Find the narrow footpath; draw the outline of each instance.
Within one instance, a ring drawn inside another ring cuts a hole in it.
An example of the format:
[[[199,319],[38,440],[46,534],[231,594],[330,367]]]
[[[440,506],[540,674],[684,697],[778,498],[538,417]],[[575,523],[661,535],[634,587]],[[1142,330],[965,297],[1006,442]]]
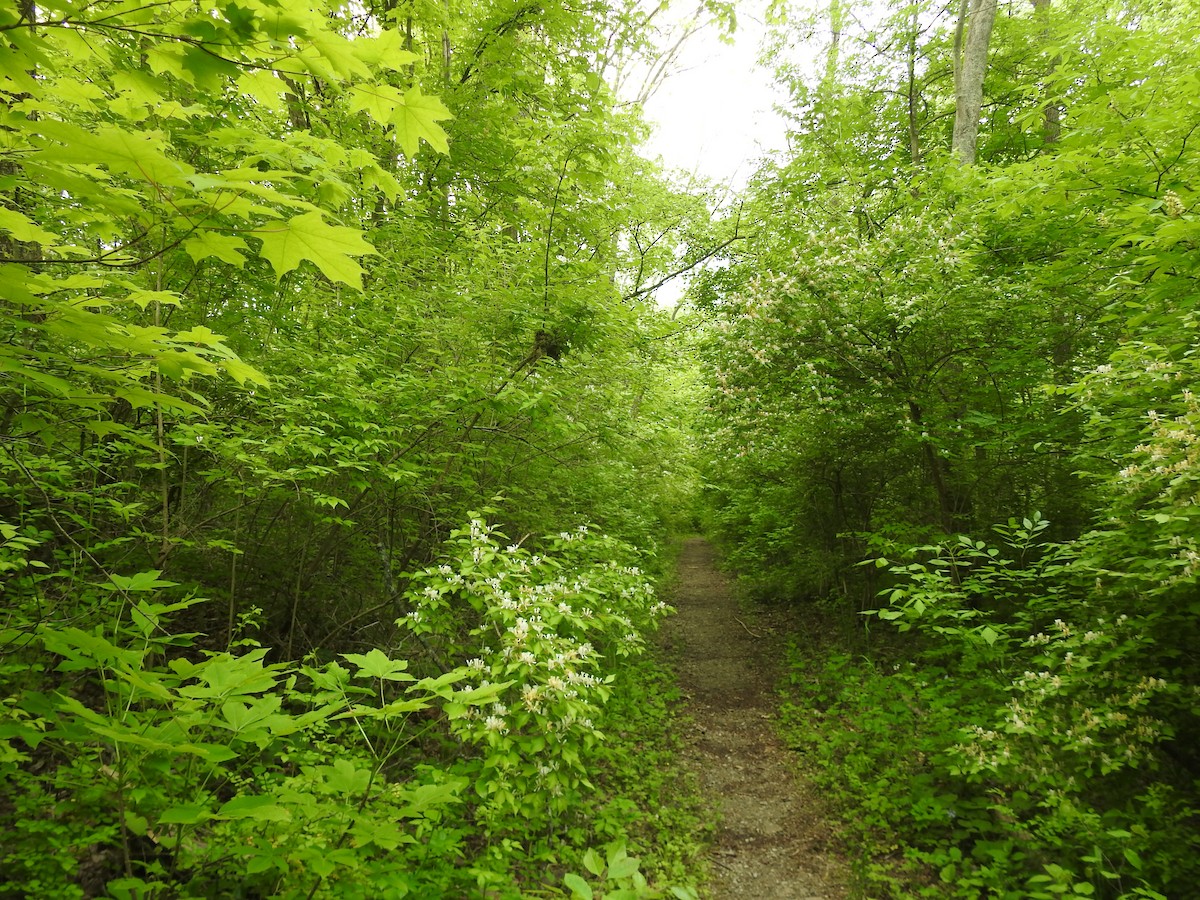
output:
[[[713,548],[702,538],[687,539],[679,561],[678,615],[669,620],[664,637],[667,650],[674,659],[695,728],[687,750],[704,796],[721,818],[709,856],[713,876],[708,895],[712,900],[842,900],[848,895],[845,865],[831,851],[829,829],[820,814],[814,788],[793,776],[788,752],[775,733],[775,685],[779,676],[786,630],[765,614],[752,618],[739,610],[726,579],[715,569]]]

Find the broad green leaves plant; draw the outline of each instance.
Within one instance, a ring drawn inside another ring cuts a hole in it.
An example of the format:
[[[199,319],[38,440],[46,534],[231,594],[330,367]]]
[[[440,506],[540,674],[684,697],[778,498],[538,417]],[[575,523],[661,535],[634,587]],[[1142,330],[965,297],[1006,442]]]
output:
[[[265,115],[252,104],[260,96],[271,106],[282,92],[295,114],[304,82],[335,89],[371,89],[379,75],[372,67],[394,36],[343,38],[330,11],[313,7],[287,14],[271,3],[200,5],[170,2],[139,10],[112,4],[58,4],[52,10],[18,5],[0,15],[0,32],[7,54],[0,99],[5,122],[6,208],[1,221],[8,306],[3,325],[17,340],[8,371],[37,394],[56,386],[47,402],[77,404],[91,393],[94,414],[105,398],[164,395],[153,375],[177,383],[194,374],[215,375],[209,347],[178,338],[159,326],[134,325],[118,312],[131,304],[178,305],[182,298],[164,289],[164,265],[174,248],[183,246],[195,262],[212,259],[242,268],[254,236],[279,277],[310,259],[329,279],[360,287],[362,271],[353,258],[373,251],[355,229],[328,224],[346,194],[337,184],[380,168],[373,154],[347,151],[305,130]],[[445,136],[435,121],[449,114],[427,97],[419,136],[446,152]],[[142,361],[132,370],[114,360],[102,369],[73,349],[81,342],[94,351]],[[229,125],[228,108],[261,126]],[[415,153],[417,135],[404,139],[406,153]]]

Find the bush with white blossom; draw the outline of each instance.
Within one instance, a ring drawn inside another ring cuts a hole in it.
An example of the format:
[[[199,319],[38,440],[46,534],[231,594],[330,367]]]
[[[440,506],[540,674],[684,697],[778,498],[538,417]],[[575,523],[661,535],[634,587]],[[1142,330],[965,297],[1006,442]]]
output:
[[[578,791],[588,788],[585,752],[604,737],[597,727],[598,714],[610,692],[612,660],[643,651],[644,637],[670,609],[655,597],[654,586],[638,565],[640,552],[585,525],[541,540],[534,551],[509,538],[477,516],[447,542],[445,561],[415,574],[406,597],[411,611],[399,622],[417,636],[433,636],[470,674],[457,693],[462,699],[449,705],[450,727],[457,737],[480,748],[476,758],[463,761],[482,807],[493,815],[544,818],[545,812],[566,812]],[[476,691],[501,686],[491,707],[475,708],[466,703]]]

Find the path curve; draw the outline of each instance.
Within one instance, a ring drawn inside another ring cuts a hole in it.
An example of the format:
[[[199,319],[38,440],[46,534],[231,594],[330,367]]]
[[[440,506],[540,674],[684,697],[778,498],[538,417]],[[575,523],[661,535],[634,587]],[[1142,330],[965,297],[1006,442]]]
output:
[[[845,865],[828,849],[829,829],[821,817],[812,787],[797,779],[776,733],[774,687],[779,674],[776,662],[783,659],[783,629],[763,614],[752,618],[740,611],[727,582],[715,567],[714,550],[704,538],[687,539],[678,563],[677,615],[670,620],[664,635],[666,647],[673,657],[695,727],[687,746],[690,760],[705,798],[721,817],[709,856],[713,877],[708,896],[713,900],[841,900],[848,895]]]

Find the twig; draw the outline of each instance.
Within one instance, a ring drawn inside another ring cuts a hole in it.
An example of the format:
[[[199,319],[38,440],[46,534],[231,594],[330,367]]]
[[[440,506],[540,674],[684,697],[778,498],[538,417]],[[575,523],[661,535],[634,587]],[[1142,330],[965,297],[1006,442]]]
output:
[[[753,631],[739,618],[735,616],[735,620],[745,629],[750,636],[761,639],[763,635],[758,634]]]

